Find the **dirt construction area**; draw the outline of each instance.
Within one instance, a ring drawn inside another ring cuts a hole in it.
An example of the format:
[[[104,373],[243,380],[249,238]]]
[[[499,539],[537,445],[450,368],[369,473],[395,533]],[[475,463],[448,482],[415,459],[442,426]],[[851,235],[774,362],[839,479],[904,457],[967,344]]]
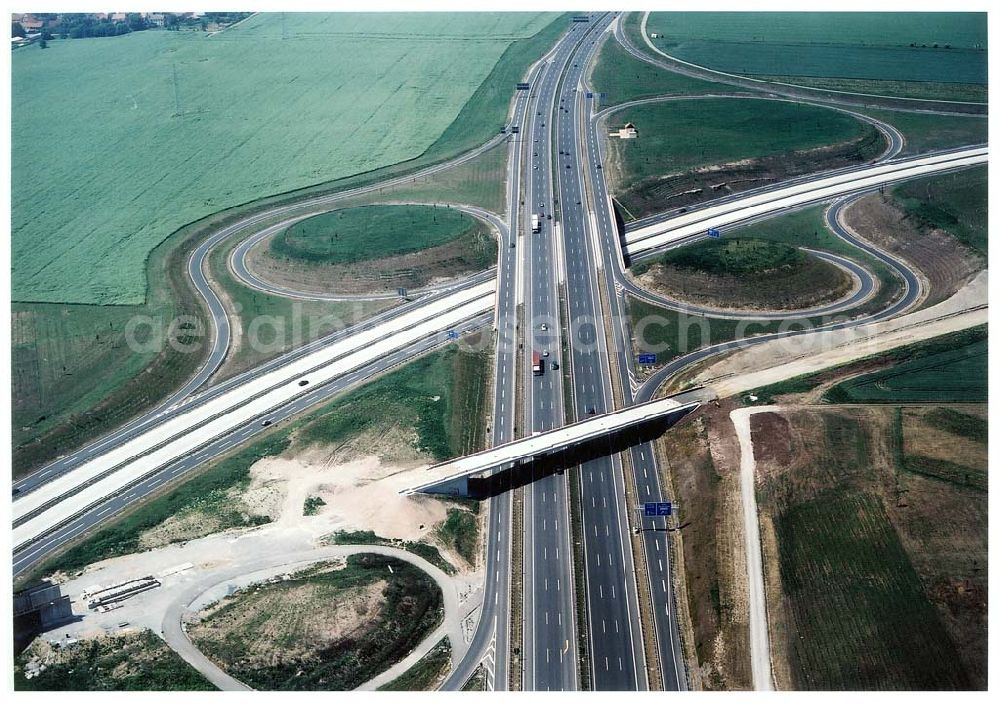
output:
[[[251,469],[252,482],[240,501],[253,510],[272,513],[275,521],[258,527],[234,529],[96,563],[73,576],[57,576],[79,620],[42,635],[42,639],[58,642],[117,633],[124,629],[147,628],[160,635],[168,613],[180,599],[189,602],[212,587],[218,599],[238,588],[245,580],[237,576],[276,572],[266,566],[308,561],[310,556],[347,555],[353,551],[394,552],[408,556],[427,572],[432,572],[445,593],[446,623],[429,648],[446,633],[451,638],[456,659],[463,654],[473,630],[481,593],[482,575],[443,545],[438,545],[443,557],[459,571],[449,576],[424,560],[397,548],[378,546],[328,546],[324,539],[337,531],[370,531],[387,540],[435,542],[435,535],[451,504],[427,496],[403,497],[398,492],[411,484],[408,471],[423,467],[421,460],[392,458],[385,465],[377,456],[356,456],[351,449],[315,446],[292,458],[264,458]],[[159,586],[119,603],[121,607],[105,613],[86,608],[85,591],[146,576],[156,577]],[[357,609],[370,602],[371,596],[361,590],[349,600]],[[306,516],[306,498],[318,496],[326,503]]]

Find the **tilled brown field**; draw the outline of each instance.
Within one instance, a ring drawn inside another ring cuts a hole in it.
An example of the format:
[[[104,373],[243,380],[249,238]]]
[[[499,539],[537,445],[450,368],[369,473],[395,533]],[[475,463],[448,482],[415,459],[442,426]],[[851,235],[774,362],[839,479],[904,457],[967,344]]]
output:
[[[956,689],[985,687],[986,591],[986,493],[960,484],[908,471],[906,458],[920,435],[929,430],[920,413],[887,406],[831,408],[802,407],[751,417],[758,473],[758,497],[768,596],[768,616],[775,676],[778,687],[788,689]],[[979,464],[985,457],[970,449],[959,459]],[[900,424],[899,413],[907,415],[908,423]]]

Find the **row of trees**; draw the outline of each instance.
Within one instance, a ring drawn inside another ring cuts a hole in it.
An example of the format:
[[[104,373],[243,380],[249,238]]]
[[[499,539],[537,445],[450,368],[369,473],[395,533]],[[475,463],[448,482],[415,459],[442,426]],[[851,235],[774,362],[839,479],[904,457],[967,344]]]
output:
[[[51,28],[46,28],[41,31],[42,41],[58,36],[64,38],[80,38],[118,36],[135,31],[143,31],[153,26],[140,13],[127,13],[125,21],[113,21],[109,19],[99,19],[91,14],[80,13],[52,14],[36,13],[36,17],[52,23]],[[181,16],[171,13],[164,13],[164,27],[169,30],[178,30],[182,26],[200,26],[204,31],[210,23],[230,24],[244,18],[251,13],[233,13],[219,12],[205,14],[199,18]],[[26,31],[20,23],[13,22],[12,27],[12,37],[26,37]]]

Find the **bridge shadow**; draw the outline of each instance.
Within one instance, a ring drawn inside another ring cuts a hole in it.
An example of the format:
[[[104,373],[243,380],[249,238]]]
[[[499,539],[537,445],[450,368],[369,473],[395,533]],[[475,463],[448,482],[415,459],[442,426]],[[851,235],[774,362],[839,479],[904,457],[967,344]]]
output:
[[[463,479],[465,484],[452,482],[425,491],[426,493],[467,497],[480,500],[500,495],[554,474],[560,474],[594,460],[625,451],[637,445],[655,440],[690,413],[694,409],[681,409],[676,412],[594,439],[579,444],[565,450],[555,451],[518,462],[511,467],[504,468],[487,477],[472,477]]]

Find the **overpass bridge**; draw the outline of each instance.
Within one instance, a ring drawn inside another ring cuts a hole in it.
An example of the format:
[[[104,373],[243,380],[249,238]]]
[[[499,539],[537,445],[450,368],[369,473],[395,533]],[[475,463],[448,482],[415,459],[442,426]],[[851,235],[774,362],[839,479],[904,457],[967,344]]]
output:
[[[608,455],[633,445],[641,434],[657,436],[701,405],[701,400],[688,401],[684,394],[681,399],[664,398],[628,407],[614,412],[596,416],[546,432],[539,433],[476,453],[433,465],[421,470],[411,471],[417,484],[400,492],[405,495],[424,493],[466,496],[477,494],[477,476],[496,471],[505,471],[515,475],[518,468],[541,463],[553,471],[579,464],[588,452],[597,456]],[[489,482],[480,482],[478,487],[489,494]]]

